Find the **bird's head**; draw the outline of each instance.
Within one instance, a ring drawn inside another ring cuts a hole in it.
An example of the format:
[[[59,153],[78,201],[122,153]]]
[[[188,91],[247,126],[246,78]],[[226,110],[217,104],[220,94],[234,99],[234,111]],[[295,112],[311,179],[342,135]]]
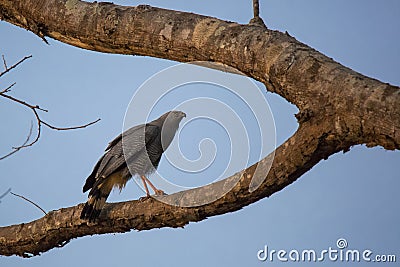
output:
[[[186,117],[186,114],[184,112],[180,111],[170,111],[168,116],[173,116],[173,118],[180,121],[181,120],[185,117]]]
[[[180,111],[170,111],[161,116],[158,120],[162,123],[162,131],[161,136],[163,149],[166,150],[169,145],[172,141],[181,121],[186,115],[184,112]]]
[[[168,129],[171,129],[171,132],[175,132],[179,126],[179,124],[184,117],[186,117],[186,115],[184,112],[180,111],[169,111],[161,116],[156,120],[153,122],[161,125],[162,125],[163,129],[164,127],[168,127]]]
[[[186,117],[186,115],[185,113],[181,111],[177,111],[173,110],[174,111],[170,111],[162,115],[158,120],[162,121],[163,123],[167,121],[169,122],[167,123],[175,123],[179,125],[180,121],[185,117]]]

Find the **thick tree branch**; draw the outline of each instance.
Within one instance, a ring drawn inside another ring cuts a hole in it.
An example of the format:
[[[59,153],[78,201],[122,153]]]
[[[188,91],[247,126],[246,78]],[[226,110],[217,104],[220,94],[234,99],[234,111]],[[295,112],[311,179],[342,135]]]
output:
[[[301,127],[288,141],[277,149],[273,166],[264,183],[255,191],[250,193],[249,188],[255,169],[259,168],[256,173],[264,175],[267,171],[268,163],[272,158],[267,157],[258,163],[235,175],[219,182],[199,188],[185,191],[162,197],[170,203],[176,203],[177,207],[169,205],[154,199],[148,199],[144,201],[134,201],[107,204],[100,216],[100,221],[96,223],[89,223],[79,218],[83,204],[50,212],[40,219],[29,223],[4,227],[0,228],[0,255],[16,255],[27,257],[35,255],[68,242],[73,238],[88,235],[131,231],[131,229],[142,230],[165,227],[182,227],[189,223],[203,220],[208,217],[235,211],[258,200],[267,197],[283,188],[294,181],[319,161],[340,148],[332,144],[321,136],[317,138],[318,134],[309,133],[307,128]],[[217,195],[232,183],[236,184],[231,191],[216,201],[209,204],[197,207],[187,208],[180,207],[181,203],[187,199],[198,200]],[[308,148],[304,150],[300,149],[306,144]]]
[[[335,116],[335,131],[343,134],[350,129],[357,132],[357,143],[366,143],[371,146],[380,145],[389,149],[399,148],[400,141],[399,88],[364,76],[349,69],[283,33],[249,25],[242,25],[196,14],[166,10],[145,5],[134,7],[125,7],[107,3],[90,3],[77,0],[15,0],[0,0],[0,19],[4,20],[24,28],[75,46],[100,52],[151,56],[184,62],[197,61],[209,61],[220,62],[238,69],[245,74],[264,83],[270,91],[277,93],[298,107],[303,112],[320,116]]]
[[[387,149],[400,149],[400,89],[354,72],[286,34],[252,25],[241,25],[195,14],[173,11],[146,6],[123,7],[107,3],[90,3],[73,0],[66,1],[58,0],[0,0],[0,18],[33,32],[42,37],[47,36],[81,48],[110,53],[145,55],[184,62],[197,61],[211,61],[226,64],[265,84],[268,90],[277,93],[298,107],[300,111],[296,116],[299,122],[299,129],[294,135],[276,150],[271,171],[267,173],[266,162],[271,160],[268,156],[257,164],[265,180],[255,192],[249,192],[249,186],[257,165],[252,166],[229,178],[211,185],[166,196],[178,204],[183,199],[195,199],[215,194],[228,183],[239,180],[233,189],[222,198],[204,206],[189,208],[170,206],[151,199],[143,202],[133,201],[122,203],[108,204],[101,216],[100,222],[90,225],[79,219],[81,205],[52,212],[40,219],[29,223],[0,228],[0,254],[25,256],[39,253],[64,244],[73,238],[86,235],[128,231],[132,229],[143,230],[161,227],[181,227],[190,222],[203,220],[208,217],[237,210],[282,189],[294,181],[320,161],[339,151],[346,151],[352,146],[359,144],[370,146],[380,145]]]

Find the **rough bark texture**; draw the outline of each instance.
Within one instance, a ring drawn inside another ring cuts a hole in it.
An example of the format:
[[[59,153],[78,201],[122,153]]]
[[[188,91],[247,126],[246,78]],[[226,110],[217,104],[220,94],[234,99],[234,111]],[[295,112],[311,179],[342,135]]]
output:
[[[169,206],[153,199],[109,204],[101,215],[102,221],[90,225],[78,218],[83,205],[53,211],[41,219],[25,224],[0,227],[0,255],[34,255],[62,245],[73,238],[88,235],[165,227],[182,227],[190,222],[200,221],[208,217],[234,211],[268,196],[290,184],[320,161],[339,151],[347,151],[352,145],[365,144],[370,147],[378,145],[391,150],[400,148],[400,88],[364,76],[345,67],[286,34],[254,25],[242,25],[196,14],[173,11],[146,6],[124,7],[106,3],[88,3],[75,0],[0,0],[0,19],[29,30],[43,38],[50,37],[77,47],[109,53],[143,55],[185,62],[192,61],[212,61],[229,65],[249,76],[264,83],[269,91],[277,93],[298,107],[300,111],[296,116],[299,122],[299,127],[295,134],[276,150],[271,172],[267,172],[266,164],[268,157],[258,163],[266,178],[257,190],[250,194],[249,187],[256,165],[252,166],[225,180],[211,185],[167,196],[177,203],[182,199],[215,192],[231,179],[240,179],[234,189],[217,201],[200,207],[184,208]]]

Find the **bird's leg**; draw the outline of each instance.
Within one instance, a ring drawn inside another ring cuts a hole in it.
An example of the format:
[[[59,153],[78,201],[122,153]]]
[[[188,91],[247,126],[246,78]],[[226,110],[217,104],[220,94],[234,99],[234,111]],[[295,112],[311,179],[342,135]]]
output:
[[[144,176],[142,176],[142,180],[143,179],[148,183],[155,193],[155,195],[166,195],[164,191],[161,190],[156,188],[150,181],[149,179]]]
[[[147,184],[146,183],[147,178],[145,176],[141,176],[141,179],[143,183],[146,193],[146,197],[150,197],[150,195]]]

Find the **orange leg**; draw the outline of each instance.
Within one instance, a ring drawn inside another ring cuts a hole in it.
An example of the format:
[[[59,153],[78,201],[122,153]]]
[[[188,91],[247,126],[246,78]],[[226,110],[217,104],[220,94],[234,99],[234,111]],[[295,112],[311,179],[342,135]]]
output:
[[[141,179],[145,188],[147,198],[148,197],[150,197],[150,195],[146,182],[146,177],[145,176],[141,176]]]
[[[164,191],[158,189],[153,185],[149,179],[144,176],[141,176],[142,180],[145,185],[146,192],[148,196],[149,196],[149,195],[146,183],[148,183],[155,193],[155,195],[165,195]]]

